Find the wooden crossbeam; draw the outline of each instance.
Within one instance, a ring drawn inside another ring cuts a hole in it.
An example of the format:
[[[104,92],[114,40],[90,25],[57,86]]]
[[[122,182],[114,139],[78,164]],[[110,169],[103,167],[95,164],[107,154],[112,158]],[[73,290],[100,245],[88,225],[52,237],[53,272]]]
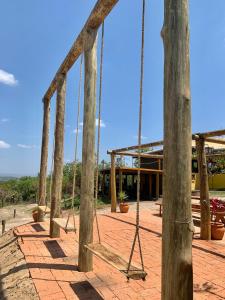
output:
[[[162,174],[163,172],[163,170],[153,169],[143,168],[139,168],[123,167],[118,167],[120,168],[116,168],[116,170],[121,170],[125,172],[127,171],[128,172],[136,171],[140,170],[140,172],[147,172],[154,173],[158,173]]]
[[[222,130],[213,131],[202,133],[197,133],[196,135],[202,136],[202,137],[206,138],[211,137],[215,137],[225,135],[225,129],[220,129]]]
[[[135,146],[130,146],[122,148],[116,149],[111,150],[111,152],[115,153],[120,152],[134,150],[138,149],[139,147],[138,145],[133,145]],[[140,146],[140,150],[141,149],[153,147],[159,146],[163,145],[163,141],[158,141],[154,142],[143,144]]]
[[[207,142],[223,145],[225,145],[225,139],[213,138],[206,138],[205,141]]]
[[[218,136],[225,135],[225,129],[222,130],[214,131],[203,133],[197,133],[192,135],[192,140],[198,140],[200,136],[204,138],[205,140],[209,142],[221,144],[225,144],[225,139],[214,138],[214,139],[209,137],[214,137]],[[148,148],[153,147],[160,146],[164,144],[163,140],[159,141],[158,141],[142,144],[140,147],[140,149]],[[116,153],[125,151],[129,151],[138,149],[139,147],[138,145],[133,145],[135,146],[130,146],[122,148],[110,150],[110,152]]]
[[[140,153],[135,152],[131,153],[133,152],[128,152],[124,151],[120,152],[115,152],[114,150],[113,154],[118,155],[127,156],[136,157],[140,156],[141,157],[150,158],[163,159],[163,155],[152,154],[142,153],[138,154]],[[111,154],[112,153],[111,151],[107,151],[107,154]]]
[[[66,74],[85,49],[85,42],[88,35],[89,31],[94,29],[98,29],[104,20],[108,15],[119,0],[98,0],[89,17],[86,23],[75,41],[72,46],[66,57],[60,66],[57,72],[50,85],[43,98],[46,99],[50,99],[56,90],[57,86],[57,80],[58,74]]]

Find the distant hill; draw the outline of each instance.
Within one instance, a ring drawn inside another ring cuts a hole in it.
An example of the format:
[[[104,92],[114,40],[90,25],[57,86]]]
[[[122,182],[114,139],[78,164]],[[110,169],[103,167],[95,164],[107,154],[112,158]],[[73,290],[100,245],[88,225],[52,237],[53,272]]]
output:
[[[13,179],[17,179],[19,177],[11,176],[0,176],[0,182],[3,182],[8,181]]]

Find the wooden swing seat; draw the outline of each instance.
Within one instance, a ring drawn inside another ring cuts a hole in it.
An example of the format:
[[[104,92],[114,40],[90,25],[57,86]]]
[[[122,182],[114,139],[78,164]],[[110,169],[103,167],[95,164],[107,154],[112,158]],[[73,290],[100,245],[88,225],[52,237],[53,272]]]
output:
[[[68,232],[76,232],[76,229],[72,224],[68,223],[66,227],[67,220],[63,218],[53,218],[53,222],[56,224],[65,231]]]
[[[38,210],[39,210],[44,213],[47,214],[49,214],[51,210],[50,209],[48,206],[38,206]]]
[[[111,248],[107,246],[107,247],[99,243],[94,243],[96,244],[89,244],[84,246],[89,250],[96,256],[104,261],[118,270],[129,279],[140,280],[140,279],[145,280],[147,273],[138,267],[133,265],[130,266],[130,271],[128,272],[127,273],[128,263],[124,258],[114,252]]]

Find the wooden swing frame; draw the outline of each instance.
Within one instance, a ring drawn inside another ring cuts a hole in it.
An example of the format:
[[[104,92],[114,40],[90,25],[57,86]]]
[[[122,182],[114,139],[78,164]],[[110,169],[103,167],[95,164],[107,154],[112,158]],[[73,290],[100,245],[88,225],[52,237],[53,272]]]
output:
[[[165,205],[163,221],[163,228],[162,295],[162,299],[168,299],[168,294],[175,300],[193,298],[193,285],[192,264],[191,260],[177,259],[183,257],[183,252],[191,254],[191,235],[186,225],[190,220],[184,222],[181,217],[185,214],[191,217],[191,206],[184,212],[184,208],[189,207],[191,197],[189,189],[191,177],[188,170],[191,157],[190,147],[191,143],[190,94],[189,49],[189,27],[188,0],[165,0],[164,24],[161,34],[164,44],[165,57],[164,78],[164,103],[165,107],[164,122],[164,142],[150,143],[154,146],[163,144],[166,152],[164,170],[169,174],[173,171],[174,178],[182,178],[182,185],[173,186],[174,191],[170,190],[171,182],[171,176],[167,176],[164,182],[164,192],[166,200],[172,203],[172,211]],[[86,23],[63,62],[57,72],[43,98],[44,112],[39,190],[40,205],[44,205],[44,201],[46,194],[45,180],[46,181],[49,134],[50,104],[51,99],[56,90],[59,113],[63,117],[63,104],[65,100],[65,76],[80,55],[85,52],[85,75],[88,79],[85,83],[85,90],[90,89],[90,94],[84,97],[93,108],[96,88],[92,85],[96,77],[96,45],[95,41],[98,29],[119,0],[98,0]],[[79,268],[82,272],[92,270],[92,257],[89,251],[84,251],[84,246],[89,244],[92,239],[93,228],[92,221],[91,202],[85,197],[85,203],[81,210],[82,217],[80,231],[79,258],[80,263]],[[202,194],[207,200],[207,171],[205,167],[204,142],[213,141],[213,137],[225,134],[225,130],[221,130],[198,135],[196,139],[198,143],[200,168],[202,176],[201,188]],[[85,140],[83,147],[91,157],[91,168],[86,168],[87,161],[83,161],[83,171],[90,173],[92,178],[93,173],[91,169],[94,165],[94,153],[86,142],[88,137],[87,130],[95,126],[95,116],[89,110],[87,114],[88,118],[84,127],[84,134]],[[186,239],[186,249],[180,244],[174,245],[176,252],[168,248],[174,236],[174,228],[179,232],[182,239]],[[181,168],[176,168],[175,152],[180,157],[185,157],[183,164],[185,171]],[[93,195],[94,187],[88,177],[89,190],[83,191],[89,196]],[[61,150],[63,142],[60,138],[63,128],[59,126],[57,142]],[[175,210],[182,220],[175,220],[173,225],[170,220]],[[209,238],[209,229],[207,223],[204,232],[205,239]],[[176,272],[182,269],[182,264],[188,267],[188,272]],[[203,210],[203,214],[208,222],[208,209]],[[58,176],[62,167],[62,158],[58,165]],[[117,149],[118,152],[132,150],[127,148]],[[180,197],[177,202],[175,192],[179,191]],[[145,148],[147,144],[141,144],[138,149]],[[179,72],[180,76],[171,76],[172,71],[174,75]],[[91,139],[94,144],[94,130]],[[88,220],[90,226],[84,226]],[[60,156],[60,150],[56,155]],[[86,206],[86,214],[83,212]],[[180,113],[183,117],[179,118]],[[116,155],[112,153],[112,157]]]

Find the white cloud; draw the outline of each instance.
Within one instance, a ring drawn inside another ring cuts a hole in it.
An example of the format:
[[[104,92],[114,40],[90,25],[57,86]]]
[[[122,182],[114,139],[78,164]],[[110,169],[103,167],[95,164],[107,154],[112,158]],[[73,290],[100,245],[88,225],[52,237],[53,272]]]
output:
[[[105,128],[106,126],[106,125],[103,120],[100,120],[100,127],[101,127]],[[96,118],[96,128],[98,125],[98,118]],[[83,126],[83,122],[80,122],[79,125],[82,126]]]
[[[100,120],[100,127],[106,127],[106,124],[102,121],[104,120]],[[98,118],[96,118],[96,126],[98,126]]]
[[[18,84],[18,82],[13,74],[7,72],[1,69],[0,70],[0,82],[7,85],[12,86],[14,86]]]
[[[21,144],[17,144],[18,147],[26,149],[31,149],[36,148],[36,145],[31,145]]]
[[[11,147],[9,144],[1,140],[0,141],[0,149],[7,149]]]
[[[5,123],[11,121],[7,118],[2,118],[1,121],[1,123]]]
[[[77,128],[73,130],[73,133],[78,133],[76,132],[80,133],[81,131],[81,129],[76,130],[78,129]]]

